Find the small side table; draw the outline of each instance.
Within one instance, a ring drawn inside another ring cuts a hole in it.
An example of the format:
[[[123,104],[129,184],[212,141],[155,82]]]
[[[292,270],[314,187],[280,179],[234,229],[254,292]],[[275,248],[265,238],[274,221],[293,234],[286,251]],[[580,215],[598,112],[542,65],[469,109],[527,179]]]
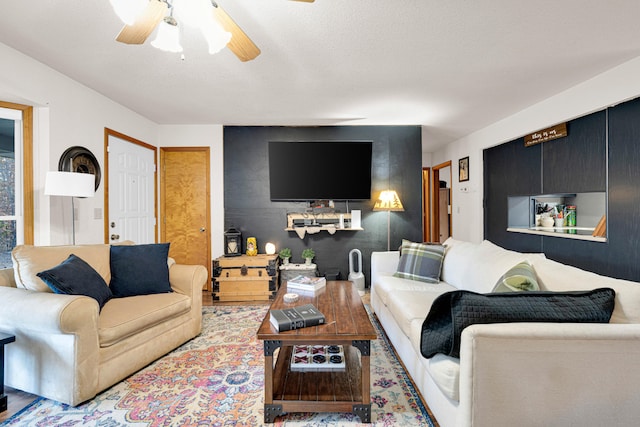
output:
[[[4,412],[7,408],[7,397],[4,393],[4,346],[15,341],[15,337],[16,336],[0,332],[0,412]]]

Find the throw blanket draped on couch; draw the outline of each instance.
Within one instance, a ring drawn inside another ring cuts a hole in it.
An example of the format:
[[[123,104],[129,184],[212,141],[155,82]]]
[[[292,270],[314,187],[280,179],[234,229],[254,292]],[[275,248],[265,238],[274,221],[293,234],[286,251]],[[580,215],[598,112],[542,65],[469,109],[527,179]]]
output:
[[[436,298],[422,326],[421,353],[426,358],[430,358],[439,353],[459,358],[461,332],[469,325],[479,324],[517,322],[598,323],[608,323],[614,310],[615,290],[608,288],[600,288],[595,290],[580,292],[527,292],[482,294],[461,290],[448,292]]]

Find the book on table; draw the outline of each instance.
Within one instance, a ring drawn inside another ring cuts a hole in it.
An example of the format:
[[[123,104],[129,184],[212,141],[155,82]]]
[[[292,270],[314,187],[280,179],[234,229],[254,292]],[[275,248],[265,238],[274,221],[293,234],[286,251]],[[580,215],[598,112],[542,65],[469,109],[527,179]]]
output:
[[[307,276],[299,275],[287,281],[287,287],[288,289],[308,291],[316,291],[326,286],[326,279],[323,277],[311,277]]]
[[[270,310],[270,323],[280,332],[297,329],[305,327],[321,325],[325,323],[325,316],[312,304],[306,304],[301,306],[282,309],[274,309]]]

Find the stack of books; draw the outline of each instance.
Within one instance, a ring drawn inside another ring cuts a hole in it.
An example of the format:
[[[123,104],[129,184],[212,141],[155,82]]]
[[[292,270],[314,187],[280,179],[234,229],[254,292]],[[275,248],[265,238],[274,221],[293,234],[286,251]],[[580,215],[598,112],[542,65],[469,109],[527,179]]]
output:
[[[323,277],[311,277],[300,275],[287,281],[287,289],[293,291],[304,291],[312,293],[326,286],[326,279]]]
[[[325,323],[325,316],[312,304],[301,305],[301,306],[283,309],[274,309],[270,310],[270,323],[280,332],[312,326],[317,326]]]

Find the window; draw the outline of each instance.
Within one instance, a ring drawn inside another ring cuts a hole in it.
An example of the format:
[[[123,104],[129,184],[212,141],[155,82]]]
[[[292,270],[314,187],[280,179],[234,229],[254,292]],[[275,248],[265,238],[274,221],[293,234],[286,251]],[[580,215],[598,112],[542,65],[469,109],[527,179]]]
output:
[[[24,243],[23,189],[22,136],[22,111],[0,108],[0,268],[12,267],[10,254],[15,245]]]

